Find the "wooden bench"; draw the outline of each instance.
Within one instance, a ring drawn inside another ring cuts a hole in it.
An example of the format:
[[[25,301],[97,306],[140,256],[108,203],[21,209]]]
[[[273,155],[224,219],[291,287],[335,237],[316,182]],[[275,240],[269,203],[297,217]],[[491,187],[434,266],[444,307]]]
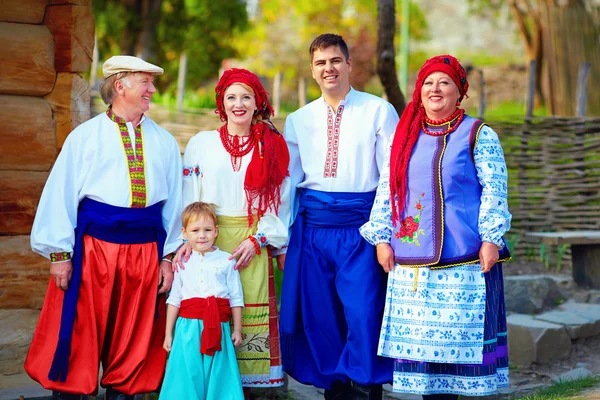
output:
[[[569,244],[571,247],[572,261],[573,266],[572,271],[573,279],[578,285],[589,288],[600,289],[600,231],[565,231],[561,232],[532,232],[525,235],[537,238],[543,243],[547,245],[556,245]]]

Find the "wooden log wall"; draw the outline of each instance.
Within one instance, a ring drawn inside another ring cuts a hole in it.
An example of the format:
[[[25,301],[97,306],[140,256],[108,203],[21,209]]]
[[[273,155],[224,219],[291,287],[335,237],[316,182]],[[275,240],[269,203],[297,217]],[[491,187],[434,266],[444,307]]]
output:
[[[91,0],[0,0],[0,63],[0,142],[3,148],[0,167],[0,308],[40,308],[47,288],[49,261],[31,251],[29,235],[40,195],[53,163],[68,133],[90,117],[90,93],[87,81],[79,74],[88,70],[91,64],[94,41],[94,20],[91,9]]]
[[[575,119],[559,118],[537,119],[529,123],[514,123],[488,122],[500,135],[509,172],[509,206],[513,216],[512,227],[507,237],[512,246],[516,243],[514,254],[519,261],[539,256],[539,244],[527,238],[523,233],[528,232],[575,230],[600,230],[600,118]],[[570,264],[570,252],[566,251],[562,256],[562,266]],[[550,267],[558,265],[558,260],[553,259]],[[556,249],[552,249],[555,258],[559,255]]]

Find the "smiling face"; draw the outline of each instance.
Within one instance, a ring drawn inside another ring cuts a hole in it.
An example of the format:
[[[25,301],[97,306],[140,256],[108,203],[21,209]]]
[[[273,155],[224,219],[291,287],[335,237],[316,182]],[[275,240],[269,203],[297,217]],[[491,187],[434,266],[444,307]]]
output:
[[[460,93],[459,89],[449,75],[443,72],[432,72],[425,80],[421,89],[421,101],[428,117],[434,120],[441,120],[450,116],[457,109],[457,102],[460,97]]]
[[[208,215],[204,214],[200,214],[196,220],[189,222],[185,228],[182,228],[182,233],[184,238],[187,239],[192,247],[192,249],[203,254],[208,251],[213,251],[211,249],[218,234],[218,228],[215,224],[214,220]]]
[[[150,103],[153,95],[156,91],[154,84],[154,76],[149,73],[138,72],[137,73],[130,74],[120,80],[126,82],[117,82],[117,91],[122,97],[122,107],[126,108],[129,113],[138,114],[136,113],[142,114],[148,111],[150,107]]]
[[[352,70],[351,65],[351,58],[346,59],[344,54],[338,46],[330,46],[323,49],[319,49],[315,50],[312,57],[311,66],[312,75],[319,86],[323,94],[336,97],[344,97],[350,89],[349,74]]]
[[[228,123],[243,126],[250,126],[255,112],[257,109],[255,96],[253,91],[237,83],[228,87],[224,93],[223,104],[227,117]]]

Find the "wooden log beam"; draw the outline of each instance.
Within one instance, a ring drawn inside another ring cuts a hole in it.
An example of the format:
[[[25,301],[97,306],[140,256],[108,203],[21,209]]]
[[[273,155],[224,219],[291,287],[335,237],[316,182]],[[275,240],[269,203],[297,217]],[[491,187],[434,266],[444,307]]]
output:
[[[35,97],[0,95],[0,139],[3,149],[0,161],[0,170],[48,171],[57,156],[54,123],[51,107],[49,103],[43,99]]]
[[[31,250],[29,236],[0,236],[0,253],[4,255],[0,259],[0,295],[0,309],[10,308],[15,309],[40,309],[48,286],[49,278],[49,261]]]
[[[41,193],[49,174],[48,172],[14,171],[0,171],[0,231],[3,234],[29,234],[32,226]]]
[[[66,5],[52,5],[47,7],[44,23],[52,33],[56,46],[55,69],[60,72],[83,72],[89,69],[92,61],[94,45],[95,25],[91,7],[68,4]]]
[[[90,90],[87,81],[80,75],[76,73],[68,73],[58,72],[56,83],[53,91],[44,97],[50,105],[53,112],[56,125],[56,145],[58,149],[62,148],[63,143],[70,132],[83,122],[87,121],[90,117]]]
[[[0,22],[6,22],[32,24],[41,24],[43,20],[45,12],[45,9],[49,2],[49,0],[2,0],[0,3]]]
[[[63,5],[67,4],[84,6],[89,7],[93,6],[92,5],[92,0],[51,0],[51,4],[54,5]]]
[[[0,69],[0,93],[36,96],[42,96],[52,91],[56,75],[54,67],[54,40],[47,26],[1,22],[0,23]]]

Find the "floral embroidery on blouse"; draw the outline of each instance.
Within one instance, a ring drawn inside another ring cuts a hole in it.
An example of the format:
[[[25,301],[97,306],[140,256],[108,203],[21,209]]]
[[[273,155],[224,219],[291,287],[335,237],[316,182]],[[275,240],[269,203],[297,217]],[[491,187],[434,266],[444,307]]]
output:
[[[192,177],[193,175],[200,176],[201,174],[199,166],[184,166],[183,169],[183,176],[186,177]]]
[[[424,197],[425,193],[422,193],[416,202],[415,207],[419,213],[415,216],[409,216],[401,222],[400,230],[396,234],[396,238],[401,239],[402,243],[406,243],[413,244],[420,247],[420,244],[418,240],[418,235],[425,235],[424,230],[419,228],[419,224],[423,211],[423,207],[420,200]]]
[[[507,170],[502,148],[497,134],[489,126],[483,126],[473,152],[475,166],[479,183],[482,187],[481,204],[478,219],[478,227],[481,240],[493,243],[500,247],[504,246],[503,235],[509,230],[512,217],[508,208],[508,195]],[[359,228],[361,234],[370,244],[390,243],[393,232],[393,226],[391,218],[390,191],[389,187],[390,175],[390,157],[393,135],[390,139],[374,202],[369,221]]]
[[[50,258],[51,262],[56,262],[67,261],[71,260],[71,254],[68,252],[58,252],[56,253],[50,253]]]
[[[258,231],[254,236],[258,243],[261,248],[266,246],[269,244],[266,235],[262,232]]]

